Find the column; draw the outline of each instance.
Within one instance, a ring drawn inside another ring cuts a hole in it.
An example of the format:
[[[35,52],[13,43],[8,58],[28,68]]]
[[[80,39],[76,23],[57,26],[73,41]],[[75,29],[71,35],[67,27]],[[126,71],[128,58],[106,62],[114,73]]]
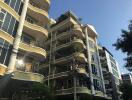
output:
[[[27,7],[28,7],[29,0],[25,0],[24,3],[23,9],[20,17],[19,26],[18,27],[16,36],[14,40],[13,47],[10,59],[8,67],[7,74],[9,74],[13,72],[15,67],[16,59],[19,47],[19,44],[21,40],[21,37],[24,24],[27,11]]]
[[[99,51],[98,46],[97,39],[95,39],[96,43],[97,56],[98,60],[99,69],[101,78],[103,91],[104,95],[106,95],[105,86],[104,79],[102,71],[102,68],[100,60]]]
[[[84,31],[85,31],[86,43],[87,57],[89,58],[87,58],[89,66],[89,73],[90,81],[91,85],[90,83],[91,90],[91,94],[94,95],[95,94],[94,87],[93,78],[92,74],[91,61],[91,57],[89,45],[88,33],[87,29],[87,25],[86,24]]]

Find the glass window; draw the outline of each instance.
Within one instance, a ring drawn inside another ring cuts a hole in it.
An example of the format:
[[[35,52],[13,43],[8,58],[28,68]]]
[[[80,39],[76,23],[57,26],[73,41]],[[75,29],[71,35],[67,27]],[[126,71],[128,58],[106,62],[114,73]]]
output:
[[[1,12],[0,13],[0,21],[3,21],[4,19],[5,13]]]
[[[8,33],[11,34],[13,33],[13,29],[15,25],[15,19],[16,18],[12,17],[10,23],[8,30]]]
[[[96,69],[95,65],[92,64],[92,73],[96,75],[97,75],[97,67]]]
[[[9,62],[9,58],[11,54],[12,50],[12,45],[11,45],[7,42],[1,38],[0,39],[0,63],[5,64],[7,66]]]
[[[17,0],[15,7],[15,11],[18,12],[20,7],[21,1],[22,0]]]
[[[0,12],[0,29],[1,29],[6,32],[13,36],[14,37],[15,36],[17,31],[18,25],[19,24],[13,16],[10,15],[12,14],[7,13],[5,10],[1,9]]]
[[[21,1],[20,7],[18,13],[20,16],[22,11],[23,5],[23,3]]]
[[[8,66],[10,58],[10,57],[12,50],[13,46],[11,44],[8,49],[7,56],[6,54],[6,59],[4,63],[7,67]]]
[[[11,0],[10,5],[13,9],[14,9],[16,2],[16,0]]]
[[[1,29],[3,21],[2,23],[0,20],[0,29]]]
[[[4,1],[7,5],[11,5],[9,6],[13,9],[20,15],[23,7],[23,2],[22,4],[21,0],[4,0]]]
[[[5,3],[8,4],[10,3],[10,0],[4,0]]]
[[[1,28],[4,21],[5,16],[5,12],[4,11],[0,9],[0,28]]]
[[[13,36],[14,38],[17,32],[17,29],[19,24],[18,21],[15,21],[15,26],[13,31],[13,35],[12,33]]]
[[[9,24],[11,17],[11,16],[8,12],[7,14],[4,21],[2,28],[3,30],[7,32]]]
[[[4,63],[5,56],[7,52],[7,50],[3,48],[2,47],[2,51],[0,57],[0,63],[4,64],[2,63]]]
[[[4,40],[0,38],[0,47],[2,47],[4,42]]]

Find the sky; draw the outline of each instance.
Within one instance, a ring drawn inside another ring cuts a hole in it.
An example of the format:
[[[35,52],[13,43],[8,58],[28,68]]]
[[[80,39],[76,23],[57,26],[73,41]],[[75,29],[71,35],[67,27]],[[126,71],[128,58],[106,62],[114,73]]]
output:
[[[121,34],[121,29],[128,29],[127,27],[129,23],[129,20],[132,19],[132,0],[51,0],[51,5],[49,13],[50,13],[50,17],[55,19],[61,15],[62,14],[69,10],[71,10],[80,18],[82,18],[82,23],[86,24],[90,24],[93,25],[98,33],[98,43],[99,43],[103,46],[104,46],[112,53],[119,64],[120,69],[121,73],[128,73],[128,71],[123,67],[125,62],[123,60],[126,56],[126,54],[125,54],[120,51],[115,50],[115,49],[116,48],[111,45],[116,42],[117,38],[119,38]]]

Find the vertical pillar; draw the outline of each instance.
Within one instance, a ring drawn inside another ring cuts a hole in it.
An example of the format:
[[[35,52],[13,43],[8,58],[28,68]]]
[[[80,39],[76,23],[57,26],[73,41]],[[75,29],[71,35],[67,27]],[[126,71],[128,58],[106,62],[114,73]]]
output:
[[[87,58],[89,66],[89,73],[90,81],[91,85],[90,83],[91,90],[91,94],[94,95],[95,94],[94,87],[93,78],[92,74],[91,61],[91,57],[89,45],[88,35],[87,26],[86,24],[84,31],[85,33],[86,43],[87,57],[89,58]]]
[[[97,55],[99,68],[101,78],[103,91],[104,95],[106,94],[105,87],[104,79],[102,71],[102,66],[101,65],[99,53],[97,40],[95,38],[96,44]]]
[[[76,76],[74,71],[73,81],[74,83],[74,100],[77,100],[77,96],[76,89]]]
[[[8,67],[7,74],[12,73],[15,67],[15,64],[18,51],[19,47],[19,44],[21,40],[21,37],[23,28],[26,15],[27,11],[27,7],[28,7],[29,0],[24,0],[24,4],[22,12],[20,17],[19,26],[18,27],[16,36],[14,40],[12,53],[10,59]]]

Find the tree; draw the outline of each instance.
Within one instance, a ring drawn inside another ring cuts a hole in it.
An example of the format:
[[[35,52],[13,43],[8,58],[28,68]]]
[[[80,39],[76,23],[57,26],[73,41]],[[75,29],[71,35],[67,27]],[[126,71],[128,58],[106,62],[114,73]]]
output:
[[[37,100],[55,100],[55,92],[53,87],[51,86],[49,87],[43,84],[39,83],[34,83],[36,84],[31,85],[30,89],[31,93],[31,97],[35,96],[36,97],[37,96],[41,98]]]
[[[124,83],[120,85],[120,90],[123,94],[122,95],[123,100],[132,100],[132,84],[130,84]]]
[[[124,30],[122,30],[122,34],[120,38],[118,38],[115,44],[112,45],[115,46],[118,51],[119,49],[123,51],[122,52],[127,54],[127,56],[124,60],[126,61],[125,66],[129,71],[132,71],[132,21],[130,21],[130,23],[128,27],[128,31]]]
[[[34,84],[29,84],[31,85],[27,87],[29,88],[25,87],[22,88],[18,89],[17,88],[17,92],[16,90],[12,96],[12,100],[19,100],[17,99],[22,100],[24,99],[20,98],[26,96],[28,98],[32,98],[34,100],[55,100],[55,93],[54,88],[46,86],[45,84],[41,83],[32,83]]]

